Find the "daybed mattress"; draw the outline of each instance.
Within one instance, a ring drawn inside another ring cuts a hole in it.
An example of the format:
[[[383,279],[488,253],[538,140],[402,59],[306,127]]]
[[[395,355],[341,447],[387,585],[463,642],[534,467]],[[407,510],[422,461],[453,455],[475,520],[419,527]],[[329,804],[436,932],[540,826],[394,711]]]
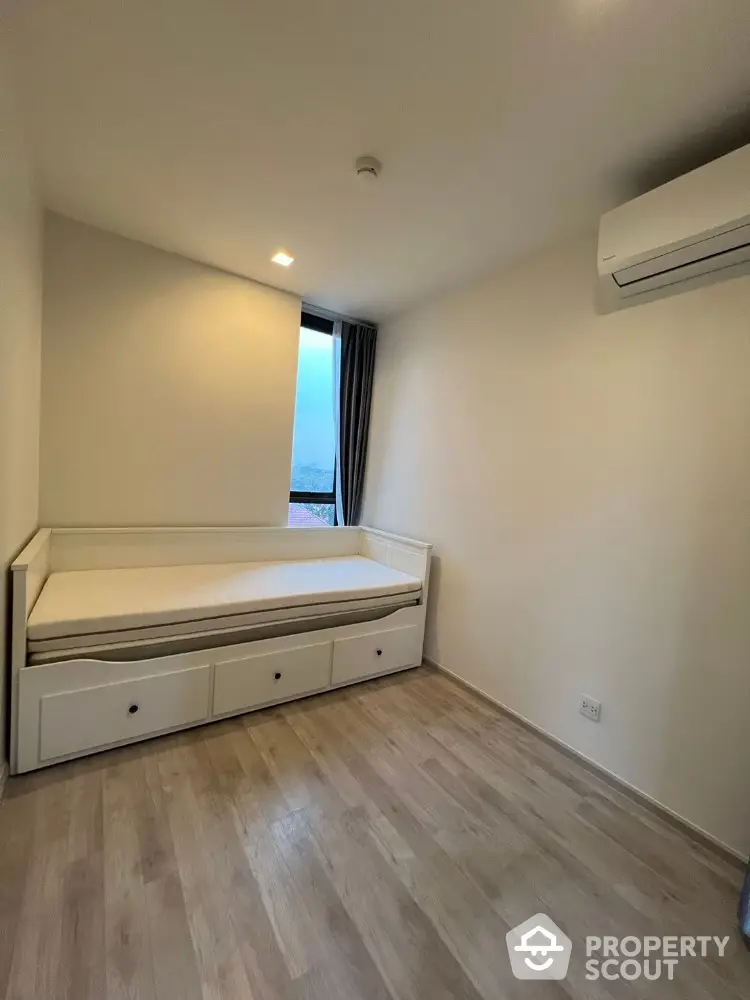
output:
[[[238,628],[339,614],[370,614],[416,602],[421,591],[421,580],[361,556],[309,560],[98,570],[51,573],[28,619],[29,650],[32,654],[65,649],[81,649],[170,637],[219,633],[231,636]]]

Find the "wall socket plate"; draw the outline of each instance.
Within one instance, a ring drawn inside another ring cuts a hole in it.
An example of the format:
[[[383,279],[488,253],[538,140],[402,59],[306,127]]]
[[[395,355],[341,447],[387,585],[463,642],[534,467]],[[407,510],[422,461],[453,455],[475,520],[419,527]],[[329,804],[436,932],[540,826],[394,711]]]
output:
[[[598,722],[600,721],[601,707],[601,702],[586,695],[582,695],[581,698],[579,708],[580,713],[592,720]]]

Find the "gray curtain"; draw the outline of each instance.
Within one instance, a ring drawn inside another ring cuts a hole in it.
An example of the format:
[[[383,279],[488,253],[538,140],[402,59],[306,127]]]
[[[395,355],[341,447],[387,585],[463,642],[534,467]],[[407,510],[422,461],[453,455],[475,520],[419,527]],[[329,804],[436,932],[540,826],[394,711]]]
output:
[[[336,469],[336,505],[337,523],[341,525],[356,525],[359,521],[364,488],[368,436],[373,385],[377,332],[376,328],[365,324],[342,321],[336,327],[338,363],[337,379],[338,385]]]

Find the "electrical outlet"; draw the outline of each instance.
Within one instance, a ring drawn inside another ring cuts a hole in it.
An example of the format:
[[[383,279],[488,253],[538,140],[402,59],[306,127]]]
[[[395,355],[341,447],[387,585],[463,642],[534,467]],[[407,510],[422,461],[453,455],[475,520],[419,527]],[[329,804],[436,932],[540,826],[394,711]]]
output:
[[[599,722],[601,710],[601,702],[586,695],[582,695],[579,708],[581,714],[594,721]]]

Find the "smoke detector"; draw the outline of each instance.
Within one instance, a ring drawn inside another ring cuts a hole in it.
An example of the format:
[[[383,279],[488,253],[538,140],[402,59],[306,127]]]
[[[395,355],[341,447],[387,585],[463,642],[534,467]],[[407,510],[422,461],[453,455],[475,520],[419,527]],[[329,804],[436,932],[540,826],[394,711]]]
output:
[[[382,168],[382,164],[374,156],[361,156],[356,161],[355,165],[357,176],[369,181],[377,179]]]

